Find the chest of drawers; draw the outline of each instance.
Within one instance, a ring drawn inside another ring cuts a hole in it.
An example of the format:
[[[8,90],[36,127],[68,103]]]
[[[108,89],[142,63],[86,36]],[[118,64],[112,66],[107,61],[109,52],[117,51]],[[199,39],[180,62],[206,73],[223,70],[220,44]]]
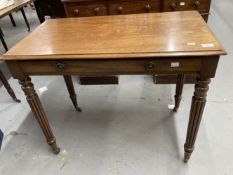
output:
[[[94,0],[61,0],[64,4],[65,9],[67,17],[82,17],[93,16],[112,15],[131,14],[140,13],[163,12],[175,11],[194,10],[198,10],[205,20],[207,20],[209,12],[211,0],[104,0],[100,1]]]

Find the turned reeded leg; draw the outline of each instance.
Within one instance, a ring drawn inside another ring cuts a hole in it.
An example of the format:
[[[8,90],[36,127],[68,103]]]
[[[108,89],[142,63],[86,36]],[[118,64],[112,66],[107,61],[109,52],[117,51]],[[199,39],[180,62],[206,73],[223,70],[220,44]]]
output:
[[[78,106],[77,99],[73,84],[72,79],[73,78],[69,75],[65,75],[63,76],[67,87],[68,91],[70,95],[70,97],[74,106],[75,107],[77,111],[81,112],[81,108]]]
[[[28,77],[26,80],[20,80],[19,82],[22,86],[22,90],[23,90],[26,96],[28,102],[31,108],[31,109],[35,116],[47,140],[47,142],[52,148],[54,153],[57,154],[60,152],[60,148],[57,146],[55,137],[54,136],[50,127],[48,120],[44,111],[42,105],[38,96],[31,81],[31,78]]]
[[[179,74],[177,77],[176,92],[175,97],[174,95],[175,101],[175,106],[173,110],[176,112],[177,112],[178,108],[179,108],[182,97],[183,88],[185,79],[185,75],[181,74],[183,75]]]
[[[1,70],[0,71],[0,79],[2,82],[7,91],[14,101],[18,102],[19,103],[20,102],[19,98],[18,100],[13,90],[6,79]]]
[[[187,132],[186,141],[184,147],[185,152],[184,159],[185,162],[188,162],[193,151],[196,138],[201,120],[204,109],[206,102],[207,90],[208,92],[209,87],[210,79],[203,79],[199,78],[197,79],[197,83],[195,86],[195,90],[194,95],[192,99],[192,103],[190,112],[188,128]]]

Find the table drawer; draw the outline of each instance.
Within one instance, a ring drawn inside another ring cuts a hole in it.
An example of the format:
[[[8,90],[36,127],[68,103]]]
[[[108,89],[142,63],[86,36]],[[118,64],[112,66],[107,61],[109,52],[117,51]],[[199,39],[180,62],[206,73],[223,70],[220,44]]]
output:
[[[191,10],[198,10],[201,14],[208,13],[210,8],[210,0],[167,0],[163,2],[163,11],[174,11]]]
[[[109,11],[110,15],[127,14],[141,13],[152,12],[159,12],[160,10],[160,1],[158,0],[138,0],[138,1],[131,2],[133,1],[113,2],[109,3]]]
[[[107,15],[107,8],[105,4],[106,3],[96,3],[82,4],[78,5],[74,3],[66,3],[65,6],[67,17],[81,17],[96,16],[100,16]]]
[[[201,66],[201,59],[168,59],[164,58],[162,59],[147,59],[139,60],[141,59],[117,60],[83,60],[71,61],[73,60],[67,61],[19,61],[19,65],[24,73],[31,75],[44,75],[42,74],[49,75],[64,74],[91,75],[111,75],[126,74],[124,75],[131,74],[143,74],[166,73],[196,73],[200,70]]]

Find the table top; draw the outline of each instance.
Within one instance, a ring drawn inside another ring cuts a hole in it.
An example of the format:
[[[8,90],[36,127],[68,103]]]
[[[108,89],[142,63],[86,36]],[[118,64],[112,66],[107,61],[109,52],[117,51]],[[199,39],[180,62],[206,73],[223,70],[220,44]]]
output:
[[[15,2],[14,4],[5,8],[0,10],[0,18],[4,17],[5,16],[18,9],[19,8],[23,7],[24,6],[29,3],[33,2],[33,0],[14,0]]]
[[[81,18],[52,19],[47,21],[41,25],[33,32],[23,39],[5,54],[3,56],[3,60],[24,60],[63,59],[101,59],[114,58],[118,59],[129,58],[167,57],[190,56],[202,56],[221,55],[226,54],[224,50],[197,11],[185,11],[183,12],[151,13],[147,14],[120,15],[116,16],[87,17]]]

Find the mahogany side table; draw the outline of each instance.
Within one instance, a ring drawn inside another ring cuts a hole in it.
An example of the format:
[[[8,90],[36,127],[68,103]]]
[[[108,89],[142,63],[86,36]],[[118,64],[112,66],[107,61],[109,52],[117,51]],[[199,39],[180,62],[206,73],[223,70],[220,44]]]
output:
[[[214,78],[220,56],[226,53],[209,28],[199,13],[195,11],[186,11],[182,12],[176,12],[141,14],[114,16],[108,16],[81,18],[57,19],[49,20],[44,23],[15,46],[2,57],[7,63],[14,78],[18,79],[26,96],[28,102],[43,131],[48,143],[52,148],[54,153],[58,154],[60,150],[58,147],[42,105],[29,76],[38,75],[44,76],[49,75],[63,75],[65,79],[74,106],[79,110],[73,85],[71,75],[91,76],[96,75],[134,75],[175,74],[179,75],[196,74],[198,75],[191,106],[186,140],[184,147],[185,152],[184,161],[188,161],[194,149],[194,146],[206,101],[207,92],[209,88],[210,79]],[[177,89],[175,111],[179,107],[181,91]]]

